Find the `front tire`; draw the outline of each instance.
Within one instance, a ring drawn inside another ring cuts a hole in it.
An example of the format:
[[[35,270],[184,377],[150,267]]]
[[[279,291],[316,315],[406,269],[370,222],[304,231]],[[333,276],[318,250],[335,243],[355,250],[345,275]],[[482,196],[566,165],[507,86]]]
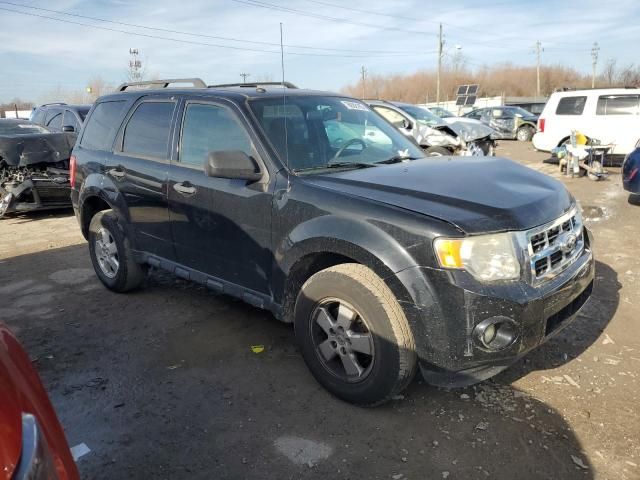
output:
[[[122,227],[119,223],[117,215],[111,210],[105,210],[97,213],[92,219],[89,227],[88,238],[90,255],[95,272],[102,283],[109,289],[120,293],[129,291],[138,287],[145,277],[146,269],[135,261],[131,247]]]
[[[297,299],[295,309],[295,331],[304,360],[316,379],[323,387],[336,396],[351,403],[363,406],[374,406],[383,403],[404,389],[414,377],[416,369],[415,342],[403,311],[390,289],[371,269],[359,264],[341,264],[321,271],[309,278],[302,287]]]

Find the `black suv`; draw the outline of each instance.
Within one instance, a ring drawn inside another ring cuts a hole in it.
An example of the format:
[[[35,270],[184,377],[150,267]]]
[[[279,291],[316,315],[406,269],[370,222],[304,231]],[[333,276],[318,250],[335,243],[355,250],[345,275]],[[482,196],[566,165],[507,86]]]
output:
[[[69,105],[65,103],[51,103],[35,108],[32,112],[30,119],[35,123],[45,126],[54,132],[79,133],[85,118],[92,105]]]
[[[418,364],[430,384],[451,386],[475,383],[497,373],[568,324],[590,296],[595,271],[589,236],[575,200],[559,181],[508,160],[493,157],[425,158],[423,151],[360,101],[335,94],[259,85],[208,87],[198,79],[192,88],[120,88],[121,92],[100,98],[93,107],[72,156],[72,201],[97,275],[106,287],[121,293],[139,286],[149,265],[269,310],[282,321],[294,323],[301,352],[312,373],[323,386],[341,398],[360,405],[376,405],[401,391],[411,380]]]

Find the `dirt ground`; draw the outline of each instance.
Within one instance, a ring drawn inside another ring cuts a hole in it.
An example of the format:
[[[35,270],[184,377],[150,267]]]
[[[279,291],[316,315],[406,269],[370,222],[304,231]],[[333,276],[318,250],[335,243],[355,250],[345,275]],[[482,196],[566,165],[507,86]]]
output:
[[[486,479],[640,479],[640,327],[638,320],[640,265],[640,208],[622,191],[619,169],[613,169],[609,180],[595,183],[584,178],[563,180],[581,203],[596,240],[597,276],[593,297],[571,327],[499,376],[474,387],[457,390],[434,389],[417,378],[404,395],[377,409],[356,408],[331,397],[312,379],[297,349],[292,328],[275,320],[270,314],[159,272],[152,272],[142,289],[126,295],[111,294],[96,280],[86,246],[71,211],[35,214],[0,220],[0,319],[13,328],[32,356],[65,428],[70,446],[84,443],[92,450],[77,461],[83,478],[92,479],[237,479]],[[529,144],[504,141],[498,153],[558,177],[557,168],[540,163],[546,155],[535,152]],[[251,346],[264,345],[263,352],[253,353]]]

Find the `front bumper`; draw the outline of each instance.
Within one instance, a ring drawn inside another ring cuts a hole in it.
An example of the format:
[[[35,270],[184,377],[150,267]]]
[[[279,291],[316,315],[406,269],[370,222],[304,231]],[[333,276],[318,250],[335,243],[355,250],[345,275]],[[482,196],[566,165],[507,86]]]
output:
[[[2,192],[2,198],[0,198],[0,217],[12,213],[22,213],[37,210],[53,209],[69,207],[71,205],[70,198],[70,189],[68,183],[66,185],[61,179],[37,178],[25,180],[20,184],[9,190]],[[65,176],[64,180],[68,181]]]
[[[584,250],[578,259],[559,275],[539,286],[534,287],[524,282],[512,282],[500,285],[483,284],[474,280],[466,272],[417,267],[398,273],[398,279],[408,290],[415,302],[401,302],[413,330],[421,368],[427,381],[436,385],[457,386],[472,384],[496,374],[570,324],[591,295],[595,272],[595,262],[588,240]],[[512,344],[500,351],[492,351],[483,346],[474,335],[474,329],[479,323],[495,317],[505,317],[513,321],[516,337]]]

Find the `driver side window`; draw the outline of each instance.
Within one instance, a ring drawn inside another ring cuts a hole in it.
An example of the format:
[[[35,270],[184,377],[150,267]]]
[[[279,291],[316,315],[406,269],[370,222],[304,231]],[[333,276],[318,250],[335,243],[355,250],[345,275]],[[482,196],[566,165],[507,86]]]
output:
[[[242,151],[249,156],[253,155],[253,145],[245,129],[227,108],[209,104],[188,104],[185,110],[183,123],[179,157],[181,163],[196,166],[204,166],[210,152],[215,151]]]

